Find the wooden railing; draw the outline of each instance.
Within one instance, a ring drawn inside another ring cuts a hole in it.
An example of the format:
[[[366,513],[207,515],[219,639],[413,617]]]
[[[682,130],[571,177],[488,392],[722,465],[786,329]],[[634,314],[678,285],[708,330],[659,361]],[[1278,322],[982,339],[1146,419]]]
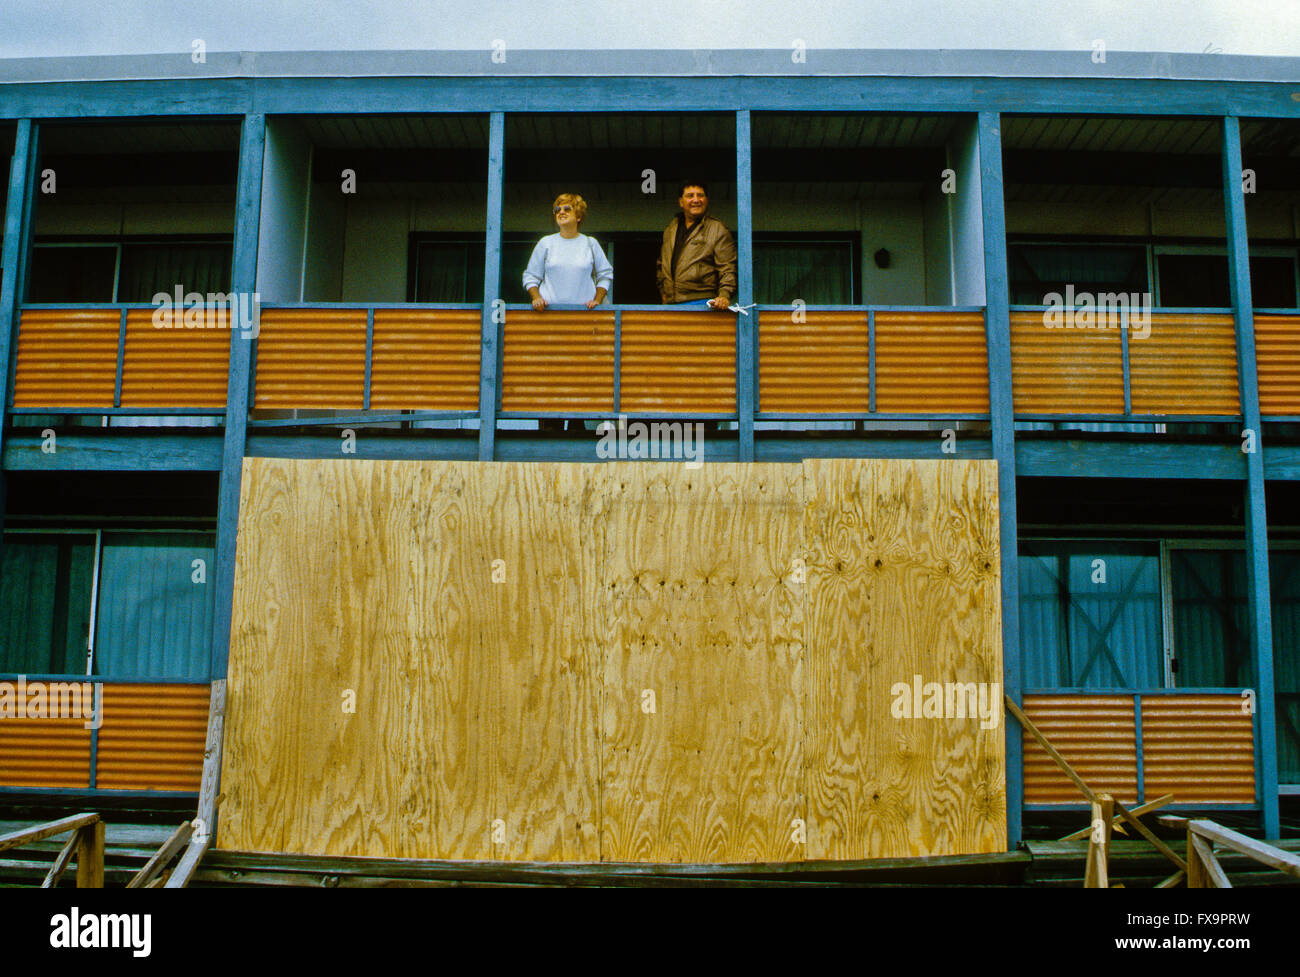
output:
[[[96,813],[83,813],[26,828],[0,836],[0,851],[23,847],[66,832],[73,832],[59,853],[42,884],[42,888],[53,888],[75,856],[77,863],[77,888],[104,888],[105,824]]]
[[[1169,827],[1185,827],[1187,832],[1187,872],[1186,879],[1188,888],[1232,888],[1231,884],[1215,853],[1216,845],[1246,856],[1258,863],[1300,879],[1300,856],[1247,836],[1207,819],[1188,820],[1166,816],[1159,819]]]

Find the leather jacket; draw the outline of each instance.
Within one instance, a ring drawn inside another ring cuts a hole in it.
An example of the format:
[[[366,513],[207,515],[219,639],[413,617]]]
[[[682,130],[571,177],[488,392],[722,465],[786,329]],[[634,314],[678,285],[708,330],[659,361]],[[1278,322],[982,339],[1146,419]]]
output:
[[[736,246],[729,231],[721,220],[706,214],[687,239],[679,256],[676,274],[672,274],[672,256],[678,231],[683,223],[678,217],[665,229],[657,269],[657,283],[663,302],[668,303],[723,297],[729,304],[734,298],[738,287]]]

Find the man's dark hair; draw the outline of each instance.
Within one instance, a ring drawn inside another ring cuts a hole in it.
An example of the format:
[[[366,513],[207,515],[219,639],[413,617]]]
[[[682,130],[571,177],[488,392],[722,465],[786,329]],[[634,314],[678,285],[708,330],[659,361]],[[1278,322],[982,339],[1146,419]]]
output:
[[[708,196],[708,190],[706,185],[700,180],[689,180],[682,182],[679,186],[678,198],[684,195],[686,189],[693,186],[698,187],[703,190],[706,197]]]

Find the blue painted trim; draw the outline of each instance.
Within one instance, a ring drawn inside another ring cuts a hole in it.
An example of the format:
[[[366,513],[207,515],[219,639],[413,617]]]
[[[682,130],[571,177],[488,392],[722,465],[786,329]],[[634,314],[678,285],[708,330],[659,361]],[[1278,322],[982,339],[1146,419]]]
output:
[[[407,410],[386,412],[360,413],[339,411],[336,415],[315,417],[250,419],[247,426],[251,429],[264,429],[329,426],[355,426],[371,424],[432,420],[455,420],[478,418],[478,411]]]
[[[869,386],[868,411],[871,415],[877,412],[877,366],[875,309],[868,309],[868,380]]]
[[[30,673],[2,672],[0,676],[0,681],[14,681],[21,678],[29,682],[75,682],[95,684],[132,684],[165,685],[173,684],[210,687],[211,679],[137,676],[112,676],[63,673]]]
[[[357,302],[338,301],[336,302],[262,302],[259,307],[264,311],[270,309],[315,309],[345,311],[364,309],[375,310],[430,311],[476,311],[481,308],[481,304],[469,303],[430,303],[408,302]]]
[[[1142,694],[1137,692],[1133,695],[1134,709],[1137,800],[1139,805],[1145,802],[1143,735],[1141,700]]]
[[[0,261],[4,273],[0,277],[0,404],[7,409],[12,399],[13,381],[16,357],[16,342],[21,310],[23,274],[21,270],[26,263],[25,256],[30,247],[30,202],[34,187],[36,162],[39,154],[39,134],[31,120],[25,119],[18,122],[7,190],[3,240]],[[0,423],[0,450],[4,444],[4,424]],[[3,515],[3,488],[0,486],[0,520]]]
[[[89,789],[96,790],[97,776],[99,726],[91,729],[91,736],[89,766]]]
[[[1233,309],[1229,307],[1164,307],[1152,307],[1151,312],[1152,316],[1159,315],[1183,316],[1194,315],[1233,315]],[[1013,312],[1040,312],[1047,311],[1051,307],[1043,305],[1012,305],[1009,309]],[[1081,327],[1079,331],[1105,331],[1100,329],[1087,330]]]
[[[1174,697],[1188,695],[1240,695],[1246,689],[1238,688],[1208,687],[1144,688],[1140,689],[1121,687],[1092,688],[1079,687],[1042,687],[1022,690],[1024,695],[1073,695],[1092,696],[1139,695],[1143,697],[1166,696]]]
[[[1005,693],[1018,704],[1022,701],[1021,684],[1022,667],[1019,624],[1018,541],[1016,493],[1017,464],[1013,399],[1009,296],[1000,119],[995,112],[979,112],[976,133],[979,158],[986,301],[986,333],[988,353],[989,393],[993,452],[998,465],[1003,681]],[[1007,832],[1009,848],[1014,849],[1022,838],[1023,772],[1022,737],[1006,735]]]
[[[500,297],[500,271],[502,240],[504,160],[505,154],[505,118],[501,111],[493,111],[489,119],[489,134],[484,281],[481,332],[479,416],[480,420],[478,461],[492,461],[495,453],[496,417],[499,406],[498,378],[499,348],[504,328],[494,321],[495,311],[492,304]]]
[[[371,397],[375,309],[371,306],[367,311],[364,372],[363,403],[363,410],[369,410]]]
[[[762,412],[755,416],[758,421],[778,421],[801,420],[806,421],[859,420],[881,424],[892,421],[924,421],[957,420],[986,421],[990,419],[988,413],[914,413],[849,411],[849,412]]]
[[[1016,442],[1016,473],[1021,476],[1052,477],[1169,478],[1241,480],[1247,475],[1245,461],[1240,451],[1231,445],[1194,443],[1170,443],[1165,441],[1073,440],[1029,437],[1027,432]]]
[[[213,407],[209,408],[125,408],[117,407],[109,408],[84,405],[73,406],[54,406],[14,408],[9,412],[12,417],[19,418],[30,415],[39,416],[54,414],[65,414],[95,416],[130,416],[153,417],[188,416],[223,417],[225,412],[224,408]]]
[[[733,412],[680,412],[665,408],[647,411],[522,411],[498,412],[498,418],[525,420],[547,418],[558,418],[592,420],[616,419],[621,416],[630,420],[641,419],[651,420],[660,419],[687,422],[698,420],[737,420],[737,414]]]
[[[522,76],[503,72],[489,76],[257,77],[7,83],[0,118],[134,117],[147,116],[241,116],[249,112],[269,114],[426,113],[432,110],[459,113],[510,112],[698,112],[702,107],[759,111],[919,112],[1033,112],[1037,114],[1138,114],[1158,116],[1221,116],[1228,112],[1247,117],[1299,118],[1300,106],[1289,97],[1292,85],[1276,82],[1151,78],[1076,78],[800,75],[700,77]],[[1063,58],[1087,59],[1089,51],[1058,53]]]
[[[223,434],[219,427],[200,429],[204,433],[174,434],[174,428],[142,433],[140,428],[91,429],[101,432],[90,434],[60,434],[57,453],[47,454],[41,450],[42,439],[34,434],[12,433],[4,448],[4,471],[216,471],[222,470]]]
[[[1266,839],[1280,838],[1272,631],[1264,467],[1264,448],[1257,379],[1249,261],[1249,245],[1242,179],[1242,163],[1239,121],[1233,114],[1223,117],[1222,166],[1230,282],[1235,321],[1240,398],[1245,428],[1256,433],[1256,450],[1245,456],[1247,473],[1245,512],[1251,644],[1257,674],[1260,758],[1257,780],[1262,811],[1262,825]]]
[[[615,309],[614,316],[614,362],[613,385],[613,410],[616,415],[620,412],[621,398],[621,372],[622,340],[621,309]]]
[[[1258,810],[1258,804],[1241,804],[1221,803],[1213,804],[1181,803],[1173,802],[1159,809],[1166,812],[1179,811],[1199,811],[1248,812]],[[1090,806],[1086,801],[1053,804],[1027,803],[1023,805],[1024,812],[1049,813],[1058,811],[1085,810]]]
[[[191,791],[131,790],[100,788],[65,788],[0,786],[0,796],[11,794],[22,795],[43,795],[76,796],[82,795],[147,798],[151,797],[184,798],[197,798],[198,792]]]
[[[1067,422],[1136,423],[1229,423],[1240,422],[1241,417],[1233,415],[1138,414],[1130,413],[1045,414],[1041,413],[1019,413],[1015,415],[1017,421]],[[1125,394],[1127,399],[1128,390],[1126,385]]]
[[[243,322],[231,331],[226,418],[218,499],[214,620],[210,675],[224,678],[227,674],[230,643],[240,490],[246,443],[251,374],[252,343],[241,334]],[[252,294],[256,288],[259,229],[266,136],[266,117],[257,113],[243,119],[236,196],[232,292]]]
[[[1122,374],[1124,414],[1127,419],[1133,416],[1132,405],[1131,373],[1128,328],[1120,328],[1122,367]],[[1127,309],[1124,313],[1125,318],[1124,325],[1127,326]]]
[[[115,386],[113,408],[121,408],[121,395],[122,391],[128,310],[124,307],[120,313],[119,331],[115,373]]]
[[[752,181],[752,136],[751,115],[749,109],[739,109],[735,116],[737,225],[737,254],[738,294],[732,298],[742,309],[753,304],[753,204]],[[752,461],[754,456],[754,418],[757,408],[755,365],[757,349],[758,312],[754,308],[751,315],[736,313],[737,346],[736,351],[738,434],[740,461]]]

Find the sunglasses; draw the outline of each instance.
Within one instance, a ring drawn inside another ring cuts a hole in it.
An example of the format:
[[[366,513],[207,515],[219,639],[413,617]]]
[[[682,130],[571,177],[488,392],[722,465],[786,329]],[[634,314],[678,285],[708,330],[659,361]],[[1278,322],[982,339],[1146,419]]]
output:
[[[559,205],[554,208],[554,213],[568,212],[573,210],[573,206],[568,204],[563,205]]]

